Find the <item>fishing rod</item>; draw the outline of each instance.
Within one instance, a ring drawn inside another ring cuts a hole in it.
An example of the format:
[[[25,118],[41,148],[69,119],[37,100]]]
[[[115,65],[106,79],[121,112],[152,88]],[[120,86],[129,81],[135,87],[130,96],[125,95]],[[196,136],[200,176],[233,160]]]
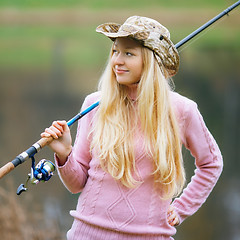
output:
[[[214,23],[221,18],[226,15],[235,8],[240,5],[240,0],[238,1],[226,9],[216,16],[200,27],[196,30],[180,41],[174,46],[177,48],[177,49],[187,42],[200,33]]]
[[[51,177],[55,168],[54,164],[52,162],[45,160],[41,160],[35,167],[35,162],[34,155],[40,151],[44,147],[49,144],[54,140],[51,136],[47,138],[42,138],[25,151],[20,154],[13,160],[9,162],[0,168],[0,179],[10,172],[25,161],[30,158],[32,159],[32,163],[31,172],[27,181],[30,179],[31,183],[37,183],[41,181],[48,181]],[[216,16],[183,39],[176,44],[175,46],[177,49],[183,45],[204,30],[215,22],[221,18],[226,15],[235,8],[240,5],[240,0],[235,3]],[[74,117],[67,122],[67,125],[70,126],[80,119],[99,105],[99,101],[88,107],[88,108],[74,116]],[[27,190],[22,183],[18,189],[17,194],[19,194],[23,191]]]

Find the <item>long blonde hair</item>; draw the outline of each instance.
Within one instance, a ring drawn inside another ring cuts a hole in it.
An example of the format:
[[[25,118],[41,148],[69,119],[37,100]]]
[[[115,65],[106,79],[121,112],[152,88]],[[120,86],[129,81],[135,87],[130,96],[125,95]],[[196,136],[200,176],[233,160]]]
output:
[[[128,93],[127,87],[118,83],[112,70],[110,62],[112,50],[110,56],[109,61],[99,83],[99,89],[101,92],[101,103],[96,115],[97,122],[92,130],[92,139],[91,148],[96,147],[99,156],[101,167],[115,179],[120,180],[123,185],[129,188],[135,187],[141,182],[133,177],[135,170],[135,162],[133,138],[134,132],[139,121],[145,138],[145,145],[147,154],[151,156],[153,163],[153,173],[156,185],[163,189],[163,193],[162,198],[170,198],[176,196],[181,192],[185,182],[185,175],[182,158],[180,135],[176,118],[171,105],[169,95],[170,87],[166,70],[162,67],[160,68],[156,60],[152,51],[142,46],[143,65],[144,64],[142,76],[138,86],[137,101],[137,109]]]

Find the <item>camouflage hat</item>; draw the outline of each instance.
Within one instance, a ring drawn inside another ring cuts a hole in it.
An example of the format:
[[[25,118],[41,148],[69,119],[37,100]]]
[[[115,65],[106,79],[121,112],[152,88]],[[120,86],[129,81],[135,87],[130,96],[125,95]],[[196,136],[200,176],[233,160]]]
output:
[[[138,16],[132,16],[127,19],[122,25],[114,23],[107,23],[100,25],[96,28],[96,31],[103,34],[113,40],[119,37],[130,37],[141,42],[142,45],[152,50],[155,54],[155,56],[160,66],[164,66],[168,72],[169,76],[173,76],[177,73],[179,66],[179,55],[177,50],[173,44],[170,39],[170,34],[167,28],[166,28],[157,21],[150,18]]]

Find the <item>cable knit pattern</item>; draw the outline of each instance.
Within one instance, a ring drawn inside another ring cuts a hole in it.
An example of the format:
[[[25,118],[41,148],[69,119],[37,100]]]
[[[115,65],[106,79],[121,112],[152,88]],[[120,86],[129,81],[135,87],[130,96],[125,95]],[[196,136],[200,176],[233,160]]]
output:
[[[78,130],[75,142],[73,149],[64,166],[58,167],[58,171],[61,179],[65,186],[73,193],[81,192],[78,202],[76,210],[69,212],[75,219],[72,228],[67,234],[68,240],[72,240],[83,239],[88,240],[92,239],[107,240],[119,239],[123,240],[130,239],[147,239],[151,240],[160,239],[170,239],[176,233],[176,229],[168,224],[167,219],[167,211],[172,199],[166,200],[162,200],[154,189],[154,179],[152,173],[152,160],[145,153],[143,143],[143,136],[139,130],[135,135],[135,145],[136,167],[139,178],[144,182],[134,189],[128,189],[120,183],[116,181],[107,173],[102,170],[94,150],[91,154],[89,148],[91,139],[87,138],[92,124],[95,122],[94,116],[97,110],[94,109],[79,121]],[[217,181],[221,173],[223,164],[220,151],[214,139],[208,130],[198,109],[196,103],[176,93],[171,92],[171,99],[180,126],[182,142],[195,158],[196,169],[195,173],[190,182],[179,197],[173,203],[181,222],[196,212],[206,200]],[[85,100],[82,109],[84,109],[100,99],[100,93],[96,92],[88,96]],[[57,157],[55,162],[58,163]]]

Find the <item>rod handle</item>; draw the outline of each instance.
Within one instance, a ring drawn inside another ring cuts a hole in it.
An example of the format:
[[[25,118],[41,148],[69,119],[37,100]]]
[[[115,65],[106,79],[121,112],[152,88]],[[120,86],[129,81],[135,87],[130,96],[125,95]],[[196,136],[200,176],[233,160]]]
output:
[[[45,138],[42,138],[36,142],[36,143],[40,145],[41,149],[42,148],[46,146],[51,143],[54,139],[53,137],[47,137],[49,138],[43,137]]]
[[[4,165],[4,166],[0,168],[0,179],[6,175],[10,172],[15,168],[14,164],[12,162],[8,162],[8,163]]]

